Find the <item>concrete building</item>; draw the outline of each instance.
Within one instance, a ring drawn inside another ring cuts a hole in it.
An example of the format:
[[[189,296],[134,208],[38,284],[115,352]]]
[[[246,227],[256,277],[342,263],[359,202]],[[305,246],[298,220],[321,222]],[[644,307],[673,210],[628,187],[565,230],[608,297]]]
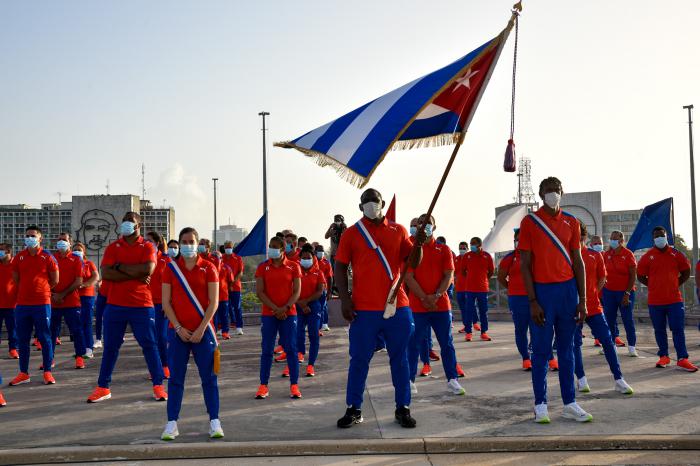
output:
[[[227,241],[231,241],[235,244],[240,242],[248,235],[248,231],[245,229],[232,224],[233,225],[221,225],[219,229],[212,233],[212,242],[215,237],[218,245],[223,245]]]
[[[609,237],[611,232],[616,230],[624,233],[626,238],[629,239],[639,220],[643,209],[638,210],[607,211],[603,213],[603,236],[606,244],[608,243]]]
[[[142,214],[144,223],[142,232],[157,231],[169,239],[174,229],[174,211],[173,207],[161,208],[154,208],[148,200],[141,201],[136,195],[93,195],[91,196],[72,196],[72,202],[63,202],[59,204],[42,204],[40,208],[33,208],[25,204],[11,205],[0,205],[0,241],[11,244],[15,253],[24,247],[24,235],[26,227],[35,224],[44,232],[42,244],[47,250],[54,250],[57,237],[62,232],[71,232],[76,240],[83,242],[88,250],[88,258],[99,263],[107,245],[118,238],[117,227],[126,211],[138,211]]]

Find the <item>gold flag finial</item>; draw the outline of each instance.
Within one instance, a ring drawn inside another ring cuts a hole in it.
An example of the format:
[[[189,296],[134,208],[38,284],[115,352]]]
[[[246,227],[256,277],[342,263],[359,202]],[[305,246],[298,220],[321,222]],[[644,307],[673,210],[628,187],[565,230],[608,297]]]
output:
[[[514,13],[517,9],[518,12],[522,12],[522,1],[523,0],[519,1],[515,4],[513,5],[513,9]]]

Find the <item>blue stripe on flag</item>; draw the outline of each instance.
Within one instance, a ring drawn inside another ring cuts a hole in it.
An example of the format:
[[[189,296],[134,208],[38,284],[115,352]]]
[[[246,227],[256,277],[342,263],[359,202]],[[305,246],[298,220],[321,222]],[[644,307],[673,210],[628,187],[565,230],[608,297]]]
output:
[[[311,147],[312,150],[323,153],[326,153],[331,147],[353,122],[372,102],[370,102],[335,120],[330,126]]]
[[[432,136],[438,134],[457,132],[461,131],[461,127],[459,124],[459,115],[449,111],[426,119],[415,120],[403,134],[399,139],[402,140],[419,139]]]

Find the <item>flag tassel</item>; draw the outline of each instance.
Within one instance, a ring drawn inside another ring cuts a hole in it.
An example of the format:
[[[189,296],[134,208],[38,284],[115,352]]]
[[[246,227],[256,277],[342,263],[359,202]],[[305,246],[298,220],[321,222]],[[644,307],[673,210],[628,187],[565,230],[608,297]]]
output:
[[[361,188],[365,186],[368,180],[368,178],[362,176],[345,165],[323,153],[295,145],[290,141],[278,142],[274,144],[276,147],[291,148],[298,150],[311,159],[318,165],[322,167],[330,167],[334,169],[342,179],[356,187]]]

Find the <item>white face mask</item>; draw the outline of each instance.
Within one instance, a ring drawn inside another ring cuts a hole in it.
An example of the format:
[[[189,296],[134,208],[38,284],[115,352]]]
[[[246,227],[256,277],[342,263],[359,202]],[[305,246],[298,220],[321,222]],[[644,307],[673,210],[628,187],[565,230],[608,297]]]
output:
[[[379,217],[382,211],[382,207],[380,203],[372,202],[368,202],[362,205],[364,215],[371,219],[375,219]]]
[[[553,209],[557,209],[559,206],[561,198],[561,194],[554,192],[549,192],[551,193],[546,193],[544,197],[544,201],[547,205],[548,206]]]

